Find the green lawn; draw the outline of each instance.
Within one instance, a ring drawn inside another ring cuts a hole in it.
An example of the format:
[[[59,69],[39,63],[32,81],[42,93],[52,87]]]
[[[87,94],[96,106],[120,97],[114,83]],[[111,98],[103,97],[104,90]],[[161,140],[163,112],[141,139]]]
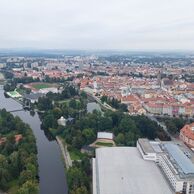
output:
[[[33,87],[38,90],[41,89],[53,87],[53,85],[45,83],[36,83],[38,84],[33,84]]]
[[[22,96],[15,90],[16,91],[12,91],[6,93],[13,98],[18,98]]]
[[[83,154],[78,150],[70,150],[69,153],[72,161],[73,160],[81,160],[83,158],[84,154]]]
[[[24,89],[18,88],[15,90],[20,94],[22,95],[26,93],[26,91]]]
[[[98,142],[95,144],[101,146],[112,147],[113,145],[113,143],[108,143],[102,142]]]

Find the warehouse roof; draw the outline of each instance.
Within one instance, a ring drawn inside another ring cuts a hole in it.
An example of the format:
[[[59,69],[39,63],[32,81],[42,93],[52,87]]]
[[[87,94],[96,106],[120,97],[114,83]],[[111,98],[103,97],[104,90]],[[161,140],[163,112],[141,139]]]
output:
[[[173,194],[168,184],[162,175],[160,171],[155,163],[150,161],[144,161],[141,157],[136,147],[115,147],[113,148],[100,148],[96,150],[96,158],[93,163],[93,178],[94,194],[149,194],[153,193],[162,194]]]
[[[179,169],[179,173],[181,171],[183,171],[184,174],[194,174],[194,165],[191,161],[180,149],[177,145],[171,143],[167,143],[166,145],[165,143],[165,148],[166,148],[168,152],[172,157],[178,165]]]

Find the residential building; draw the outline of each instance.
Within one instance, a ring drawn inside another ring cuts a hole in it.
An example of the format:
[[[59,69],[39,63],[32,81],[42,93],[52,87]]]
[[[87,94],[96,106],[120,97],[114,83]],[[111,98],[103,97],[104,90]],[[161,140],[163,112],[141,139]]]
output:
[[[180,135],[179,136],[182,141],[189,146],[189,147],[194,148],[194,123],[190,124],[186,124],[180,131]]]

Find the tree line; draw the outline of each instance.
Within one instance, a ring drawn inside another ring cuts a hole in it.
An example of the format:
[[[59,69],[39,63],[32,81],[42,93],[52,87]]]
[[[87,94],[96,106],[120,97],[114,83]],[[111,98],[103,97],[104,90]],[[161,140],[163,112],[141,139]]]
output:
[[[9,191],[9,189],[13,187],[17,188],[16,194],[34,194],[38,193],[38,175],[37,152],[35,138],[30,128],[27,124],[23,123],[19,117],[15,117],[4,109],[0,110],[0,140],[5,140],[0,142],[0,189],[4,191]],[[22,138],[18,141],[16,141],[15,136],[19,134]]]

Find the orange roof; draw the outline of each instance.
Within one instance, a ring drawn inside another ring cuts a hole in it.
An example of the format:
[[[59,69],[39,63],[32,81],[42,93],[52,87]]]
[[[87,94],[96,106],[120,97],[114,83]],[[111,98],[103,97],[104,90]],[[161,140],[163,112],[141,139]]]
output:
[[[21,134],[17,134],[19,135],[15,135],[15,142],[17,142],[17,143],[23,138]]]
[[[135,95],[127,95],[129,96],[124,96],[122,97],[122,101],[130,101],[128,102],[133,101],[139,101],[133,96]]]
[[[184,126],[181,130],[181,132],[182,134],[190,139],[194,140],[194,131],[192,130],[192,126],[194,129],[194,123],[190,124],[188,124]]]

